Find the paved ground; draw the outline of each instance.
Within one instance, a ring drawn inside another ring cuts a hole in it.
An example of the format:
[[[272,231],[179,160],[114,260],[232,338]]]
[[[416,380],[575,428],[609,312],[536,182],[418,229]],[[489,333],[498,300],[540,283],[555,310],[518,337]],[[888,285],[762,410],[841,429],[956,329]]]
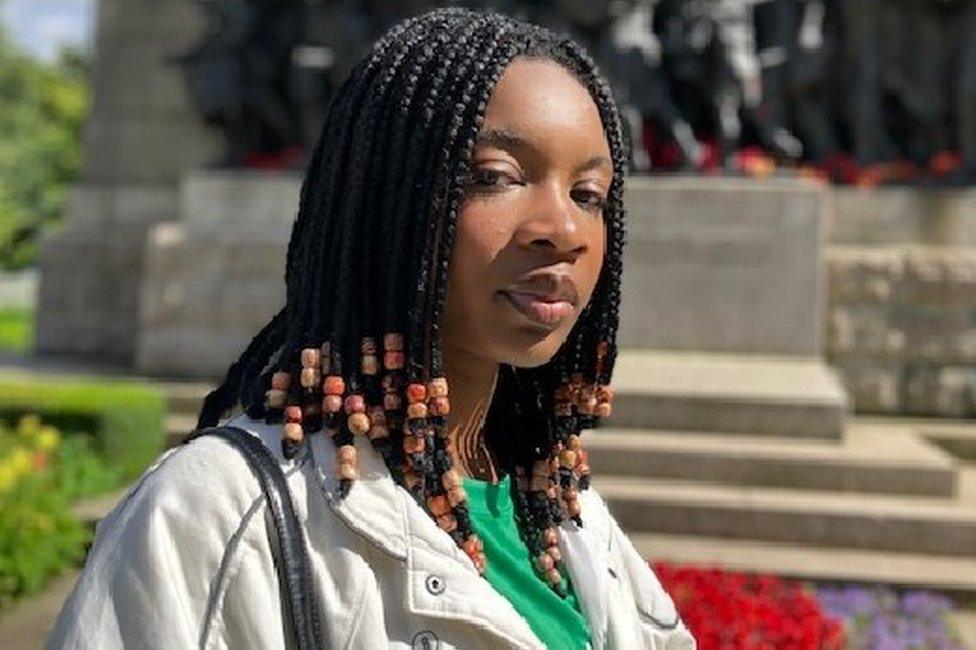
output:
[[[18,603],[0,616],[0,650],[32,650],[42,648],[45,640],[52,627],[63,602],[73,586],[77,573],[72,571],[56,579],[47,590],[36,596]]]

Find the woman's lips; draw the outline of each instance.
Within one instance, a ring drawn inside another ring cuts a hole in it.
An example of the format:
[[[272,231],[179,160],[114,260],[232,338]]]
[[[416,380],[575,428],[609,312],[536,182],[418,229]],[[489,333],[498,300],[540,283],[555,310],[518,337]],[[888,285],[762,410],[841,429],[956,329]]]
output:
[[[536,295],[510,291],[499,292],[519,311],[529,319],[539,324],[552,328],[556,327],[562,321],[573,313],[574,307],[569,301],[561,300],[547,301]]]

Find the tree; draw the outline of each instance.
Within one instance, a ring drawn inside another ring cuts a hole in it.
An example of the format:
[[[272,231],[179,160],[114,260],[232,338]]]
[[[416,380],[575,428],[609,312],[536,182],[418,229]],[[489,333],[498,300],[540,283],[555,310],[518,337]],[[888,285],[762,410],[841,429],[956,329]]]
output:
[[[0,31],[0,270],[12,270],[31,265],[36,260],[38,243],[43,230],[59,220],[64,207],[68,183],[77,176],[81,162],[81,131],[89,102],[86,59],[80,52],[65,50],[58,62],[50,64],[36,60],[24,53]]]

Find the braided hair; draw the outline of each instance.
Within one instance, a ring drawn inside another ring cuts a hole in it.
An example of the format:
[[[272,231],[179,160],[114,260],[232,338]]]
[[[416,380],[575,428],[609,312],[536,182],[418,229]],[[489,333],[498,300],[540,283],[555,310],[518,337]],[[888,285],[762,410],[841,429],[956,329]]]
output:
[[[491,92],[508,64],[517,57],[549,59],[565,67],[588,90],[598,109],[615,169],[604,214],[608,244],[594,293],[561,348],[548,363],[532,369],[502,364],[485,424],[486,443],[504,472],[513,475],[512,489],[521,535],[532,553],[540,577],[561,594],[558,525],[567,518],[582,526],[578,495],[589,486],[590,469],[579,433],[610,413],[612,394],[608,386],[615,360],[624,237],[623,176],[627,157],[619,118],[609,90],[590,57],[568,37],[491,12],[446,7],[403,21],[385,34],[352,72],[333,100],[305,176],[285,262],[286,303],[230,367],[221,386],[206,397],[197,428],[212,426],[238,402],[252,418],[283,424],[283,454],[293,458],[310,435],[323,430],[335,443],[341,497],[359,477],[354,436],[366,435],[398,483],[408,490],[483,572],[486,567],[482,544],[473,531],[459,474],[453,468],[445,420],[450,408],[441,347],[441,327],[451,255],[459,212],[471,179],[470,160]]]

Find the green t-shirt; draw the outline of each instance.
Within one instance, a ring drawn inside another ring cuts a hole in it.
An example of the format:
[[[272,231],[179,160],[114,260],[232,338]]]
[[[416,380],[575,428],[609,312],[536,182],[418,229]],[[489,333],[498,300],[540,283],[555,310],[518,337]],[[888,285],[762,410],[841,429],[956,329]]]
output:
[[[584,649],[588,646],[589,634],[587,622],[581,611],[580,604],[563,568],[564,584],[568,594],[565,600],[556,595],[546,583],[537,576],[529,551],[519,535],[510,490],[510,475],[495,483],[463,477],[463,486],[468,494],[472,527],[483,541],[487,564],[485,577],[496,590],[507,598],[528,623],[531,629],[549,649]]]

